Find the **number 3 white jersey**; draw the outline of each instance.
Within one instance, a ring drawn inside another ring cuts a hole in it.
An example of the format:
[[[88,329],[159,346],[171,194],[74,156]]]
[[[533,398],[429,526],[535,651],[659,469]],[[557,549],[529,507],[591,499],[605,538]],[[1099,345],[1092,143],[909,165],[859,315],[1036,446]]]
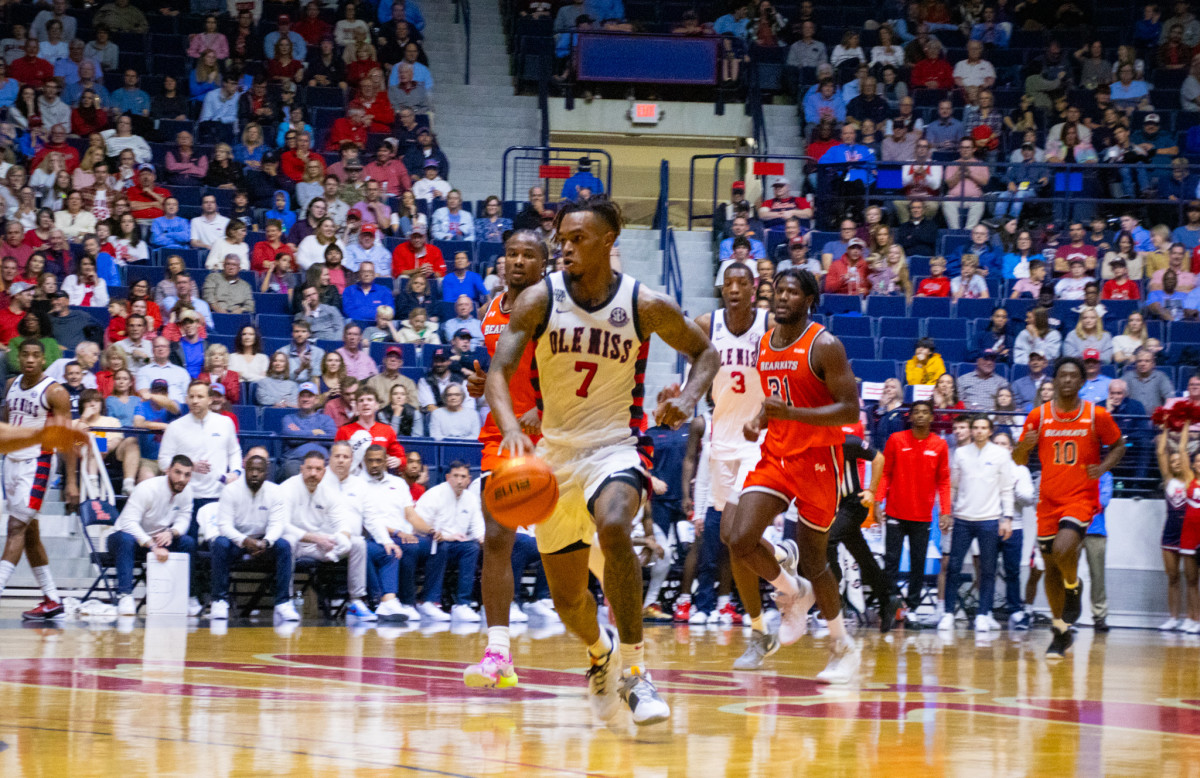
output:
[[[712,385],[713,400],[711,457],[717,461],[757,458],[759,454],[759,443],[744,439],[743,426],[760,412],[765,398],[757,369],[757,362],[761,340],[768,328],[768,312],[756,308],[754,321],[746,332],[736,336],[729,330],[724,308],[712,311],[710,326],[710,339],[719,356],[720,366]]]
[[[8,423],[14,426],[39,429],[43,429],[50,414],[46,391],[57,382],[47,375],[31,388],[25,389],[21,387],[22,377],[18,375],[9,388],[5,400],[8,411]],[[8,454],[7,458],[14,460],[23,460],[36,459],[42,452],[41,445],[34,445]]]
[[[650,345],[639,329],[637,307],[640,282],[624,274],[609,300],[591,310],[573,300],[562,272],[555,272],[545,279],[550,297],[543,331],[537,333],[533,377],[542,413],[542,435],[549,444],[586,450],[636,441],[647,429],[643,408],[645,367]]]

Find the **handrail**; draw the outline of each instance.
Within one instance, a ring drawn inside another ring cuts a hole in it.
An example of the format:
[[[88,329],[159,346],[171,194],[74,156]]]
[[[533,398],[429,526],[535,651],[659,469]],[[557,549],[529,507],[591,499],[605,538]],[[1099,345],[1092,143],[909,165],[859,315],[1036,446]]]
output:
[[[753,138],[759,153],[767,153],[769,149],[763,105],[761,85],[757,67],[751,67],[747,69],[748,75],[748,81],[747,98],[744,111],[751,117]]]
[[[659,193],[652,224],[652,229],[664,230],[668,225],[669,181],[669,161],[662,159],[660,165]]]
[[[653,219],[652,228],[660,231],[659,248],[662,254],[662,267],[659,282],[664,285],[666,293],[674,297],[677,304],[682,305],[683,289],[681,264],[673,231],[669,223],[669,191],[670,177],[669,162],[665,159],[660,162],[660,189]]]
[[[764,161],[796,161],[815,162],[812,157],[801,155],[773,154],[764,152],[760,153],[729,153],[693,155],[689,164],[688,219],[688,230],[692,229],[694,220],[715,217],[719,194],[719,187],[720,165],[726,159],[744,159]],[[695,189],[696,167],[697,160],[716,159],[713,168],[712,211],[707,214],[695,214]]]
[[[501,195],[504,199],[524,201],[525,193],[509,192],[508,188],[509,180],[508,164],[510,155],[516,152],[536,152],[540,154],[543,164],[550,164],[553,154],[561,154],[584,155],[591,157],[603,158],[605,165],[604,185],[606,193],[612,195],[612,159],[611,154],[603,149],[592,147],[567,147],[544,145],[538,146],[510,146],[504,152],[502,158],[502,174]],[[553,202],[554,198],[547,192],[547,202]],[[575,161],[563,157],[562,161],[566,163]]]
[[[456,0],[454,23],[463,23],[465,42],[464,73],[464,85],[470,85],[471,45],[471,23],[470,4],[469,0]]]

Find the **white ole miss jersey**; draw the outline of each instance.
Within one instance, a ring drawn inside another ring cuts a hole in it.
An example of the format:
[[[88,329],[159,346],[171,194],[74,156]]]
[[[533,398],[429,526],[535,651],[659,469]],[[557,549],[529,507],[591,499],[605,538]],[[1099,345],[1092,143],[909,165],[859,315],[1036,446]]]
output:
[[[756,308],[753,322],[747,331],[737,336],[729,330],[724,308],[712,311],[710,326],[710,339],[719,356],[720,366],[712,384],[713,403],[711,457],[717,460],[736,460],[754,458],[759,455],[759,442],[746,440],[743,434],[743,425],[759,414],[765,397],[757,369],[757,363],[761,341],[768,328],[768,312]]]
[[[588,449],[635,442],[647,429],[643,407],[645,368],[650,341],[642,335],[638,322],[637,304],[640,282],[624,274],[609,300],[590,310],[573,300],[562,272],[555,272],[546,278],[549,295],[545,324],[536,337],[534,381],[542,413],[542,436],[551,445]]]
[[[46,395],[49,388],[57,383],[52,377],[45,376],[31,388],[22,388],[22,377],[18,376],[12,383],[6,395],[5,402],[8,412],[8,423],[16,427],[43,429],[51,413]],[[41,453],[41,445],[35,445],[7,454],[8,459],[25,460],[37,458]]]

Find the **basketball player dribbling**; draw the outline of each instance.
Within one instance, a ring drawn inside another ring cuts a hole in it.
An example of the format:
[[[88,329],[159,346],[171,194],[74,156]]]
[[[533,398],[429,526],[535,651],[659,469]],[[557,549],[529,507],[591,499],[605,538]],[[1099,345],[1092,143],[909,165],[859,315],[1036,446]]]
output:
[[[757,367],[766,396],[760,414],[745,425],[746,440],[756,439],[765,427],[761,460],[747,479],[737,510],[722,523],[722,536],[730,550],[735,581],[752,624],[751,643],[739,664],[750,666],[803,636],[807,628],[807,615],[815,597],[830,632],[832,657],[817,679],[829,683],[849,683],[861,662],[858,648],[847,633],[842,616],[839,586],[827,563],[828,534],[841,496],[843,425],[856,423],[860,412],[856,382],[842,344],[821,325],[809,319],[809,312],[818,305],[820,292],[816,278],[808,270],[789,268],[776,275],[773,309],[776,325],[762,338]],[[797,539],[775,547],[763,538],[764,530],[795,501],[798,512]],[[767,633],[758,592],[759,577],[772,583],[782,619],[777,636]],[[797,563],[805,578],[797,576]]]
[[[754,300],[754,277],[750,267],[737,261],[727,266],[723,275],[721,293],[724,307],[697,317],[696,324],[707,332],[720,358],[720,366],[712,388],[713,408],[709,463],[710,490],[713,510],[719,514],[734,513],[747,478],[760,460],[759,441],[745,439],[742,428],[760,413],[765,396],[756,366],[762,337],[774,323],[769,312],[756,307]],[[736,669],[757,669],[736,664]],[[719,523],[710,528],[719,531]]]
[[[507,329],[500,337],[486,383],[486,396],[502,436],[501,449],[520,455],[534,450],[533,442],[522,429],[509,388],[528,343],[535,342],[534,378],[542,410],[542,438],[535,451],[556,473],[560,496],[553,516],[536,527],[536,538],[555,607],[564,624],[586,644],[591,667],[587,674],[590,700],[595,714],[609,720],[624,701],[635,724],[644,725],[664,721],[671,715],[646,669],[642,631],[642,570],[631,540],[632,521],[644,502],[648,480],[647,461],[637,448],[647,426],[643,413],[644,373],[652,333],[692,361],[690,376],[680,393],[662,399],[656,410],[657,424],[676,427],[690,419],[717,371],[717,355],[706,335],[669,299],[644,287],[633,277],[612,271],[610,251],[621,230],[620,208],[601,197],[567,205],[558,213],[555,226],[565,268],[526,290],[516,299]],[[590,546],[597,537],[603,556],[603,586],[617,630],[598,626],[596,602],[588,588]]]
[[[1082,584],[1077,575],[1079,552],[1089,525],[1099,510],[1099,477],[1119,464],[1125,452],[1124,438],[1108,411],[1078,397],[1086,378],[1083,362],[1075,357],[1062,357],[1056,362],[1053,376],[1054,396],[1052,400],[1033,409],[1026,419],[1021,438],[1013,454],[1015,464],[1026,465],[1031,451],[1036,447],[1042,469],[1040,493],[1037,506],[1037,541],[1045,565],[1044,588],[1053,616],[1052,639],[1046,653],[1047,659],[1061,660],[1074,641],[1069,627],[1080,617],[1082,608]],[[1101,458],[1101,446],[1109,446],[1109,453]]]
[[[515,532],[497,523],[484,508],[485,532],[481,573],[481,595],[487,623],[487,644],[482,661],[464,670],[464,681],[469,687],[510,688],[519,682],[511,661],[509,615],[514,593],[512,562]],[[548,257],[547,246],[533,230],[517,230],[505,242],[505,292],[490,303],[482,319],[485,345],[490,356],[495,354],[497,342],[509,323],[513,302],[525,289],[542,281]],[[536,395],[532,382],[532,367],[534,347],[531,342],[522,354],[509,386],[513,407],[523,432],[536,442],[541,424]],[[486,479],[507,453],[500,448],[502,435],[493,415],[489,413],[479,439],[484,445],[481,466],[482,478]],[[473,375],[468,378],[467,387],[470,395],[477,398],[483,395],[487,374],[476,361]]]
[[[4,465],[3,484],[8,516],[7,539],[0,563],[0,594],[5,587],[22,555],[26,555],[44,597],[39,605],[23,614],[24,619],[34,620],[55,618],[63,614],[63,607],[48,565],[48,558],[40,536],[38,517],[51,474],[54,457],[53,452],[41,445],[32,445],[7,453]],[[45,354],[43,345],[34,338],[20,342],[18,357],[21,375],[10,381],[5,398],[6,421],[14,427],[42,430],[49,424],[62,426],[71,425],[70,399],[65,389],[53,379],[44,374]],[[76,452],[71,448],[65,451],[66,474],[63,491],[68,510],[73,510],[79,503]]]

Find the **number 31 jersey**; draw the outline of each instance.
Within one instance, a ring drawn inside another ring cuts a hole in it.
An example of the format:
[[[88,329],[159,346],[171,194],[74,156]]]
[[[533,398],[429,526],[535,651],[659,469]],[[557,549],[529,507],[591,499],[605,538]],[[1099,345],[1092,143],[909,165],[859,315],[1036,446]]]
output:
[[[621,275],[611,298],[593,309],[582,306],[571,297],[563,272],[555,272],[545,279],[549,294],[545,325],[536,337],[536,384],[542,416],[542,435],[549,444],[574,448],[591,449],[626,443],[631,445],[644,435],[647,425],[643,409],[645,367],[650,343],[641,333],[637,310],[640,282],[628,275]]]
[[[747,441],[743,434],[743,425],[757,416],[765,398],[757,366],[761,341],[767,330],[768,312],[756,308],[753,321],[748,330],[737,336],[729,330],[724,308],[712,311],[710,325],[710,338],[719,356],[720,366],[712,385],[713,400],[711,458],[720,461],[755,459],[760,455],[758,441]]]

